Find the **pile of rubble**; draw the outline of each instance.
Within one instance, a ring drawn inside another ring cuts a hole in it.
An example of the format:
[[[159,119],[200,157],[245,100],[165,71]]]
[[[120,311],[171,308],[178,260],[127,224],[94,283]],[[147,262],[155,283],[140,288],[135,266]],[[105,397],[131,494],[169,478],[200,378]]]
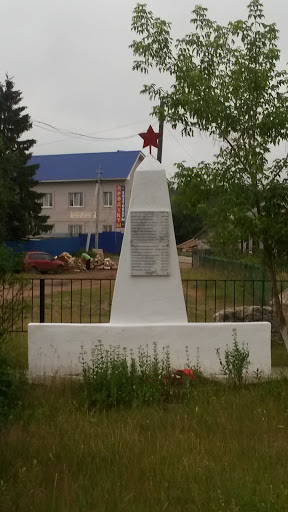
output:
[[[95,254],[95,257],[91,257],[90,264],[90,270],[98,270],[102,269],[106,270],[117,269],[118,267],[117,263],[112,261],[110,258],[104,258],[103,250],[94,250]],[[64,263],[64,269],[70,272],[74,272],[87,271],[85,262],[80,258],[71,256],[68,252],[64,252],[57,257]]]
[[[118,267],[117,263],[112,261],[110,258],[104,258],[104,255],[102,250],[94,250],[96,254],[95,256],[96,257],[91,259],[91,268],[98,269],[106,269],[108,270],[113,269],[117,269]]]
[[[60,259],[64,264],[64,269],[67,271],[79,271],[86,270],[85,264],[81,259],[81,258],[72,257],[69,253],[65,252],[64,252],[56,259]]]

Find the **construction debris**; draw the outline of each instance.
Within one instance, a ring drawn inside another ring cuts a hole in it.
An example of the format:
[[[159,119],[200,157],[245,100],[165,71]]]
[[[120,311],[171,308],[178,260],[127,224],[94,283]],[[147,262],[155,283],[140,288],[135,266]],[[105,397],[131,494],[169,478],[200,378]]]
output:
[[[105,258],[104,261],[104,269],[117,269],[118,266],[117,263],[113,262],[110,258]]]
[[[112,261],[110,258],[104,258],[103,250],[95,250],[95,257],[91,259],[90,266],[90,270],[99,270],[103,269],[106,270],[117,269],[118,267],[117,263]],[[64,263],[64,269],[67,271],[72,272],[87,271],[85,263],[80,259],[82,258],[72,257],[68,252],[64,252],[57,258]]]

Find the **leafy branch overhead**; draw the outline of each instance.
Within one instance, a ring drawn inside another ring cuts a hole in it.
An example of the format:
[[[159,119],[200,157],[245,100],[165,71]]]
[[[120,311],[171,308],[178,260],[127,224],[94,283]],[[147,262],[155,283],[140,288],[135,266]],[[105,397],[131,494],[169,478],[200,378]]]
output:
[[[244,21],[230,22],[225,28],[207,18],[207,9],[200,6],[195,7],[191,21],[194,31],[173,43],[170,32],[172,24],[154,17],[153,13],[147,10],[145,4],[138,4],[134,11],[131,28],[143,39],[133,41],[131,45],[135,58],[133,69],[148,74],[150,67],[170,74],[174,81],[169,90],[165,91],[154,84],[145,85],[143,91],[152,99],[165,98],[166,121],[171,122],[174,126],[181,125],[186,135],[192,135],[195,127],[223,139],[241,135],[246,141],[252,131],[255,138],[257,134],[268,143],[276,143],[287,136],[287,95],[285,89],[287,85],[287,71],[276,71],[276,65],[281,53],[276,44],[278,33],[275,24],[268,25],[263,22],[263,10],[259,0],[255,0],[249,4],[248,20]],[[258,125],[255,133],[255,121]]]
[[[219,142],[219,150],[212,163],[203,162],[192,168],[180,163],[174,178],[174,187],[183,198],[183,203],[189,207],[191,214],[204,216],[207,224],[213,231],[215,241],[227,249],[228,245],[237,246],[240,239],[253,239],[256,245],[261,248],[261,256],[270,273],[273,282],[276,306],[282,325],[286,324],[279,301],[276,279],[277,259],[288,256],[286,244],[288,236],[288,207],[287,154],[273,160],[271,152],[276,146],[281,153],[281,142],[288,139],[288,70],[279,68],[280,52],[278,45],[278,31],[275,23],[266,24],[261,0],[253,0],[249,3],[247,19],[231,22],[223,27],[209,18],[207,8],[198,6],[193,10],[191,21],[192,31],[181,39],[173,40],[171,36],[171,24],[154,16],[144,4],[138,4],[133,12],[132,28],[139,37],[130,44],[135,57],[134,69],[146,74],[153,68],[168,76],[170,85],[168,89],[159,84],[145,85],[142,92],[157,104],[161,98],[164,107],[154,106],[153,112],[157,117],[162,116],[173,128],[180,127],[184,135],[193,136],[196,129],[209,135]]]

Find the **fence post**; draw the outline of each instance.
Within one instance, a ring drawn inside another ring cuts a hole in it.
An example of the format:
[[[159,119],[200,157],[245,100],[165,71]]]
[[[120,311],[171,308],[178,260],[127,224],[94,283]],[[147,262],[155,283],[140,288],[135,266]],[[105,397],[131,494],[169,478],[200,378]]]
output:
[[[40,279],[40,323],[45,323],[45,279]]]
[[[264,270],[262,273],[262,322],[263,320],[263,308],[264,304],[266,307],[266,293],[265,286],[266,274]]]

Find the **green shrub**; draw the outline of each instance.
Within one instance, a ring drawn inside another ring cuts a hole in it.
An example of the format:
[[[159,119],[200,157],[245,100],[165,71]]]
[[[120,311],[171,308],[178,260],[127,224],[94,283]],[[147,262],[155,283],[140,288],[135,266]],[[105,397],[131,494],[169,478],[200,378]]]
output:
[[[153,344],[153,355],[149,354],[148,348],[139,347],[136,357],[132,350],[128,353],[127,349],[122,349],[118,346],[105,349],[100,340],[93,351],[92,360],[88,363],[85,358],[86,354],[82,352],[81,360],[83,373],[82,385],[86,404],[90,407],[106,407],[129,406],[137,404],[150,405],[148,404],[170,402],[183,396],[183,391],[188,388],[193,382],[191,378],[183,376],[172,370],[171,365],[169,347],[165,348],[159,357],[156,343]]]
[[[29,279],[21,275],[17,274],[21,269],[23,262],[23,255],[16,253],[11,249],[4,246],[0,246],[0,302],[1,306],[0,311],[0,328],[4,331],[11,331],[21,317],[26,307],[26,302],[22,300],[23,298],[23,288],[28,285]]]
[[[6,246],[0,245],[0,278],[6,277],[13,274],[21,272],[23,270],[24,254],[21,252],[16,252],[12,249]]]
[[[81,258],[82,254],[85,253],[89,255],[89,256],[93,258],[95,257],[95,253],[94,249],[89,249],[87,252],[85,248],[81,248],[76,251],[75,250],[72,254],[73,257]]]
[[[233,345],[231,349],[227,346],[224,352],[224,361],[220,355],[220,348],[216,349],[217,354],[222,372],[231,384],[236,386],[240,386],[243,384],[245,373],[247,373],[250,363],[248,346],[245,347],[243,342],[240,348],[237,338],[237,330],[233,328]]]
[[[0,311],[0,420],[10,415],[12,410],[18,406],[21,400],[21,391],[25,378],[23,373],[19,372],[10,366],[6,356],[7,350],[7,334],[17,323],[23,313],[23,308],[25,308],[25,301],[23,301],[23,288],[27,285],[29,281],[21,276],[14,273],[19,270],[23,260],[21,254],[18,254],[6,247],[0,246],[0,302],[1,306]]]
[[[0,334],[0,422],[8,418],[21,404],[23,388],[26,383],[26,379],[25,372],[15,369],[10,366],[6,356],[6,345],[8,342],[7,336],[5,331],[1,329]]]

